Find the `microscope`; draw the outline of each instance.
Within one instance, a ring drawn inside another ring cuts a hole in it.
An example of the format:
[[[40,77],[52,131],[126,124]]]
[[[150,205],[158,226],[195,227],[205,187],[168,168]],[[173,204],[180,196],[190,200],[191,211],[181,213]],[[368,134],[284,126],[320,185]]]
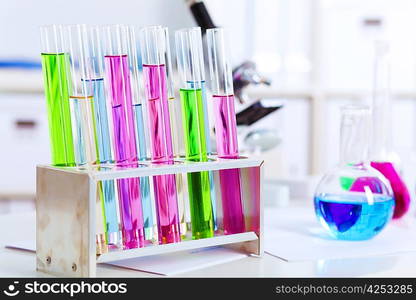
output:
[[[268,99],[250,99],[246,93],[247,87],[255,85],[265,85],[270,86],[271,82],[257,71],[255,62],[250,61],[245,61],[233,69],[232,73],[235,99],[241,104],[247,106],[236,115],[239,137],[239,141],[243,151],[254,153],[259,153],[273,149],[281,142],[275,129],[264,128],[252,129],[252,125],[272,113],[283,107],[282,101]],[[207,29],[216,27],[203,1],[191,0],[187,0],[188,5],[195,20],[199,27],[201,27],[203,36]]]

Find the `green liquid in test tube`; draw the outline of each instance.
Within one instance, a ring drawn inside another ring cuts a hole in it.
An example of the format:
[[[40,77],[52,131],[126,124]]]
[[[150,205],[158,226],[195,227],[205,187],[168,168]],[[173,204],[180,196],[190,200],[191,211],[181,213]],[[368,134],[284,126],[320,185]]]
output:
[[[181,87],[180,91],[186,156],[186,160],[197,162],[207,162],[206,127],[205,119],[204,100],[202,90],[202,81],[201,62],[202,58],[200,48],[202,42],[200,28],[191,28],[182,30],[176,32],[176,42],[178,69],[181,80]],[[214,235],[214,226],[213,211],[211,199],[211,195],[210,176],[208,171],[202,172],[187,173],[191,219],[192,229],[192,238],[197,239],[211,237]]]
[[[205,141],[203,101],[201,89],[180,89],[183,118],[183,124],[184,130],[187,134],[185,139],[186,157],[187,161],[194,161],[207,162],[207,154]],[[203,172],[196,172],[187,174],[192,226],[192,235],[193,239],[212,237],[214,232],[214,228],[211,198],[210,181],[208,170]]]
[[[46,96],[50,138],[51,146],[51,156],[52,164],[56,166],[75,166],[75,157],[73,141],[69,99],[68,72],[69,74],[69,56],[65,53],[41,53],[44,84],[45,96]]]

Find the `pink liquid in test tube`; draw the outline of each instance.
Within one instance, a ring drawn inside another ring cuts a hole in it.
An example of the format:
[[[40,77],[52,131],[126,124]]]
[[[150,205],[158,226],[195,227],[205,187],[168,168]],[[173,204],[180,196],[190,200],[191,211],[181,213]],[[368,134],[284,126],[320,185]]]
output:
[[[115,159],[120,168],[137,167],[137,153],[135,135],[134,119],[132,108],[132,100],[128,62],[127,55],[117,55],[115,56],[105,56],[105,63],[106,75],[109,83],[108,88],[110,98],[112,106],[112,112],[114,127],[114,147]],[[132,248],[143,247],[144,243],[144,231],[142,210],[140,194],[140,187],[139,178],[130,178],[126,179],[118,179],[117,181],[122,229],[124,247],[128,249]]]
[[[166,71],[164,65],[149,65],[143,64],[143,73],[145,84],[146,95],[148,102],[148,116],[150,131],[151,143],[151,155],[153,163],[173,164],[173,152],[168,105],[166,82]],[[172,243],[180,241],[179,217],[178,210],[176,188],[176,176],[173,174],[169,175],[153,176],[154,189],[156,201],[156,209],[158,221],[158,226],[159,244]]]
[[[231,234],[245,232],[245,226],[241,194],[240,169],[219,170],[223,211],[224,234]],[[218,158],[238,158],[238,150],[237,133],[235,113],[234,100],[233,95],[222,96],[214,95],[213,97],[215,121],[216,138]]]

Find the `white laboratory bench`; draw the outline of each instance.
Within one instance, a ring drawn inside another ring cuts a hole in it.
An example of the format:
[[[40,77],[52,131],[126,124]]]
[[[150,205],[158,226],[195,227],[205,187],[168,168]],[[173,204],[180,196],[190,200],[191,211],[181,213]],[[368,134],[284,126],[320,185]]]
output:
[[[404,254],[374,257],[328,260],[293,262],[288,262],[267,254],[261,258],[249,257],[223,264],[180,274],[175,277],[357,277],[416,277],[416,252]],[[35,270],[35,254],[23,251],[7,249],[4,246],[15,241],[21,241],[23,237],[36,233],[33,224],[33,212],[26,212],[17,214],[0,215],[0,277],[44,277],[48,276]],[[158,275],[104,265],[98,265],[97,276],[102,277],[162,277]]]

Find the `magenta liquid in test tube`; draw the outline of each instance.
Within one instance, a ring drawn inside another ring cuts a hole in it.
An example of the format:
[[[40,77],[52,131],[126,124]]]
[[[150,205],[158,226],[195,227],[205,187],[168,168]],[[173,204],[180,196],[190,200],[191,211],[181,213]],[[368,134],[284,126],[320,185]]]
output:
[[[130,44],[136,42],[131,40],[128,34],[128,26],[114,25],[104,27],[105,53],[104,57],[107,89],[107,95],[112,107],[114,151],[115,160],[119,168],[137,167],[137,155],[134,116],[132,108],[132,92],[130,78],[131,67],[128,55]],[[132,248],[143,247],[144,243],[144,230],[142,208],[140,194],[140,183],[139,178],[130,178],[126,179],[118,179],[117,182],[122,230],[124,248],[128,249]]]
[[[154,26],[141,29],[140,39],[143,67],[143,77],[147,101],[148,119],[150,131],[151,157],[153,163],[173,164],[173,150],[168,103],[165,58],[168,53],[167,49],[168,45],[165,33],[163,28],[159,26]],[[157,222],[159,243],[163,244],[177,242],[181,240],[180,234],[178,205],[177,200],[176,177],[173,173],[168,175],[153,176],[154,191],[156,202]]]
[[[207,30],[207,41],[211,86],[213,97],[212,99],[214,107],[215,122],[216,140],[218,157],[227,159],[238,158],[238,149],[236,119],[234,104],[232,74],[232,70],[227,59],[224,37],[224,32],[222,28],[215,28]],[[230,234],[245,232],[245,225],[241,192],[240,169],[219,170],[223,215],[224,234]]]

